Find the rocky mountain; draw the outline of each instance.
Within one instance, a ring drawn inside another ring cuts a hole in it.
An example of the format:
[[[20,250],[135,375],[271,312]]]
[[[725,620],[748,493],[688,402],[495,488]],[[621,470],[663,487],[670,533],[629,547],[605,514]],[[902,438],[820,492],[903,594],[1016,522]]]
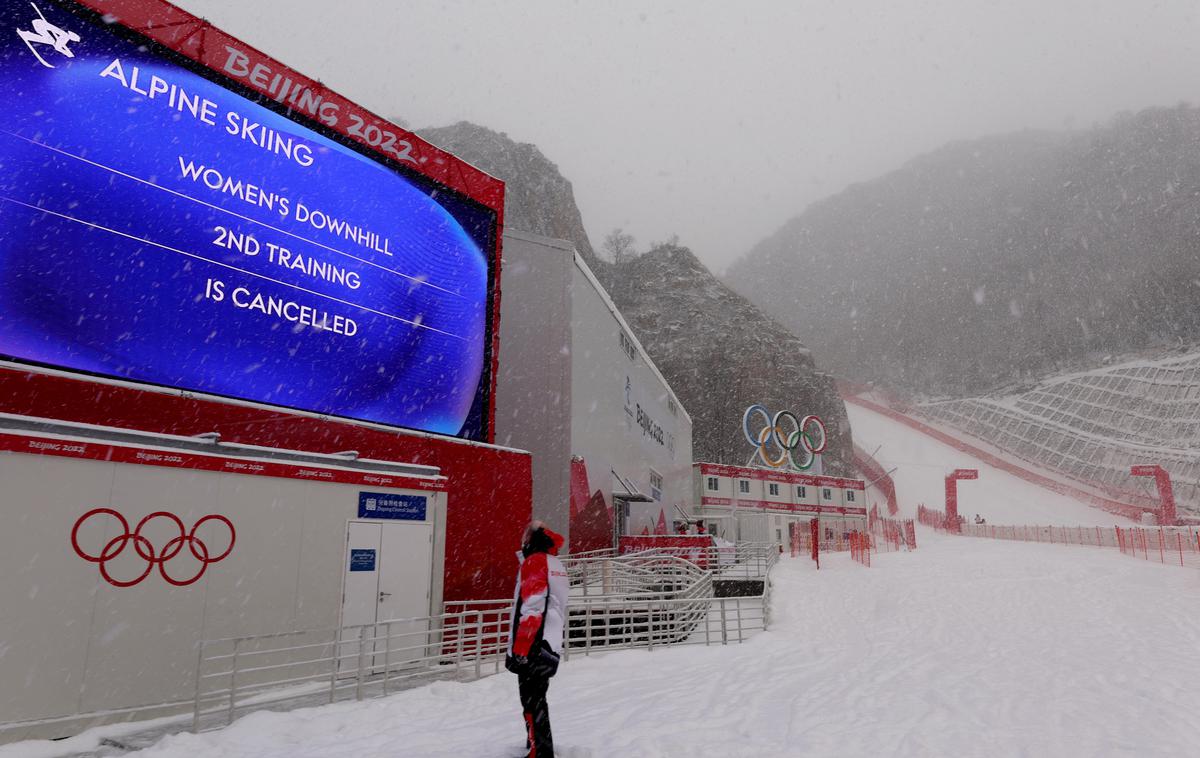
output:
[[[592,267],[598,260],[584,227],[581,214],[575,202],[572,185],[534,144],[516,142],[506,135],[463,120],[451,126],[419,130],[420,136],[506,182],[505,222],[508,227],[558,239],[571,241]]]
[[[797,413],[822,415],[830,436],[825,468],[832,473],[850,473],[850,434],[844,406],[830,376],[819,371],[810,352],[794,335],[716,279],[687,248],[666,243],[617,267],[597,257],[588,238],[569,183],[535,145],[518,143],[503,134],[463,121],[450,127],[420,130],[420,135],[507,182],[506,224],[512,228],[571,241],[603,283],[693,419],[695,459],[721,463],[745,463],[749,453],[741,431],[741,414],[750,403],[761,402],[773,410],[788,408]]]
[[[896,171],[815,204],[790,221],[731,268],[726,280],[812,345],[841,377],[873,380],[925,394],[972,394],[1053,371],[1098,364],[1111,355],[1200,340],[1200,111],[1182,106],[1121,115],[1089,131],[1070,133],[1028,132],[952,144],[916,159]]]
[[[714,277],[688,248],[664,243],[616,269],[617,285],[612,292],[615,302],[692,417],[695,458],[711,462],[745,464],[750,452],[740,424],[745,407],[757,402],[774,411],[788,409],[798,414],[817,414],[825,421],[829,439],[829,453],[824,457],[827,472],[850,473],[851,441],[845,408],[831,376],[818,370],[811,352],[795,336]]]

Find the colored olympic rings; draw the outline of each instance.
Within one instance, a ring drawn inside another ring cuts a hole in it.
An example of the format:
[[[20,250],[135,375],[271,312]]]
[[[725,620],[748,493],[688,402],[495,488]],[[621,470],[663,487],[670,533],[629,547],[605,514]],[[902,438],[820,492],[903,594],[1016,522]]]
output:
[[[772,416],[768,409],[759,403],[747,407],[743,417],[743,431],[748,443],[756,449],[749,463],[753,466],[756,460],[769,467],[780,468],[787,466],[799,470],[806,470],[812,466],[818,454],[825,450],[827,442],[826,428],[821,419],[813,414],[799,419],[790,411],[779,411]],[[760,417],[761,423],[754,426],[755,416]],[[797,461],[797,449],[801,458]],[[758,430],[752,432],[752,426]]]
[[[117,588],[134,586],[147,578],[156,565],[163,579],[173,586],[188,586],[200,580],[209,564],[221,561],[232,552],[237,536],[230,520],[222,515],[211,514],[198,519],[189,532],[179,517],[167,511],[154,512],[142,518],[131,533],[126,518],[117,511],[107,508],[96,508],[82,515],[76,522],[71,533],[71,543],[78,556],[86,561],[98,564],[102,577]],[[108,515],[117,520],[121,532],[105,544],[98,555],[89,554],[82,549],[78,541],[78,533],[85,522],[97,515]],[[130,542],[137,557],[146,561],[146,567],[138,576],[128,580],[114,578],[109,572],[107,564],[122,554]],[[229,544],[219,555],[211,555],[208,546],[197,535],[202,525],[210,521],[222,523],[229,531]],[[142,532],[146,525],[156,519],[168,519],[180,533],[167,541],[159,552]],[[190,578],[178,579],[168,573],[166,563],[180,554],[186,544],[191,555],[200,563],[199,570]]]

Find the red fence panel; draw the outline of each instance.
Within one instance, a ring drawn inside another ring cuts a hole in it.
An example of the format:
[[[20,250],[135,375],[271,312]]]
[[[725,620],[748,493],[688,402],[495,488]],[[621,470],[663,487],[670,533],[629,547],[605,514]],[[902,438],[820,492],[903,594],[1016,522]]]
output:
[[[812,558],[815,563],[818,571],[820,567],[819,554],[819,537],[820,539],[819,523],[817,518],[810,519],[811,552]]]
[[[1116,549],[1123,554],[1149,561],[1153,560],[1152,546],[1157,540],[1159,561],[1166,565],[1166,554],[1174,540],[1179,566],[1200,568],[1200,529],[1196,526],[1158,527],[1114,526],[1111,532],[1102,527],[1006,526],[963,524],[962,535],[1004,540],[1035,542],[1050,542],[1057,545],[1074,545]],[[936,521],[937,512],[924,516],[931,521]]]

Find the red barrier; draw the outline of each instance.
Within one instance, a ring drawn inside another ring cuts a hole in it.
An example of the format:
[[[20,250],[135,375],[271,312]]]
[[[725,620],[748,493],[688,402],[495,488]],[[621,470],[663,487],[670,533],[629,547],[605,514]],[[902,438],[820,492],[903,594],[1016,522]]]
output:
[[[951,531],[947,515],[941,511],[929,508],[923,504],[918,505],[918,521],[923,524],[940,531]],[[961,525],[961,519],[958,520]]]
[[[870,566],[870,556],[871,544],[870,535],[864,534],[856,531],[851,533],[849,540],[850,545],[851,559],[869,568]]]
[[[1058,545],[1074,545],[1117,549],[1123,554],[1150,561],[1154,559],[1149,547],[1157,541],[1159,548],[1160,564],[1167,564],[1166,555],[1174,539],[1176,551],[1170,563],[1182,566],[1200,568],[1200,530],[1196,526],[1176,527],[1113,527],[1111,531],[1098,527],[1092,528],[1053,526],[1007,526],[963,524],[961,528],[964,536],[984,537],[993,539],[1035,542],[1051,541]],[[926,510],[931,514],[939,515],[936,511]]]
[[[815,563],[818,570],[820,569],[819,555],[819,523],[817,518],[812,518],[810,522],[811,552],[812,558]]]
[[[957,532],[960,522],[957,505],[957,482],[964,480],[976,480],[979,476],[978,469],[956,469],[945,477],[945,511],[947,528]]]
[[[1131,467],[1131,476],[1149,476],[1155,479],[1159,497],[1160,509],[1158,515],[1158,524],[1175,526],[1177,522],[1176,504],[1170,474],[1160,465],[1154,464],[1152,465],[1136,465]]]
[[[909,550],[915,549],[915,526],[912,520],[900,520],[881,518],[871,525],[870,533],[877,537],[873,544],[873,548],[892,551]]]
[[[811,519],[807,524],[799,523],[790,524],[788,538],[792,557],[797,557],[806,552],[810,554],[814,562],[820,569],[820,554],[831,552],[850,552],[853,556],[863,549],[862,540],[867,540],[869,549],[908,550],[915,544],[915,528],[911,520],[903,521],[879,518],[875,523],[874,531],[862,531],[862,521],[857,519]],[[872,534],[879,534],[883,539],[879,541],[873,539]]]

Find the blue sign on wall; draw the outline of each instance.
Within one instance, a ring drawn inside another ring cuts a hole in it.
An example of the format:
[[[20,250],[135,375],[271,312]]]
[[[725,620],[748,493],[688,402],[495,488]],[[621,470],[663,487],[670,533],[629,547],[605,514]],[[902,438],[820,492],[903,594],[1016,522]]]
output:
[[[496,216],[471,200],[361,153],[267,99],[251,99],[213,73],[158,54],[117,25],[78,15],[48,1],[0,0],[8,31],[0,36],[0,293],[0,357],[321,413],[479,439],[486,434],[490,260]]]
[[[358,518],[410,520],[423,521],[426,519],[427,501],[426,496],[365,492],[360,492],[359,497]]]
[[[376,550],[372,549],[352,549],[350,552],[350,560],[349,571],[353,572],[362,571],[376,571]]]

